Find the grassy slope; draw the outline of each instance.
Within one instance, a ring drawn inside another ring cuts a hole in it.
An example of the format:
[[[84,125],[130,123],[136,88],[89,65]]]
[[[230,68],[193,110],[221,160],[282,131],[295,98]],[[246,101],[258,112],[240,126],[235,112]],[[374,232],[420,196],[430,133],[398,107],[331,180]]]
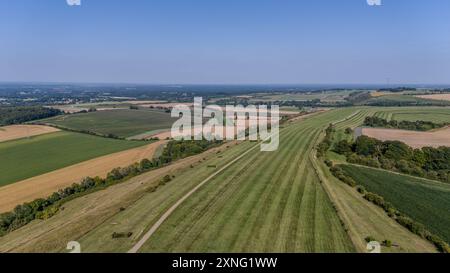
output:
[[[24,139],[0,143],[0,182],[0,186],[2,186],[45,173],[68,166],[97,157],[116,152],[140,146],[147,143],[116,140],[103,138],[82,134],[67,132],[59,132],[38,136],[28,139]]]
[[[150,131],[164,129],[170,129],[173,123],[177,119],[172,119],[169,114],[161,111],[148,109],[140,110],[121,109],[117,110],[100,111],[88,113],[84,113],[58,117],[42,120],[43,122],[78,130],[87,130],[103,134],[113,134],[122,137],[129,137]]]
[[[448,242],[450,242],[450,185],[411,177],[375,169],[351,165],[342,165],[343,169],[347,171],[357,182],[365,187],[368,191],[376,193],[382,196],[395,207],[412,218],[423,224],[432,232],[440,236]]]

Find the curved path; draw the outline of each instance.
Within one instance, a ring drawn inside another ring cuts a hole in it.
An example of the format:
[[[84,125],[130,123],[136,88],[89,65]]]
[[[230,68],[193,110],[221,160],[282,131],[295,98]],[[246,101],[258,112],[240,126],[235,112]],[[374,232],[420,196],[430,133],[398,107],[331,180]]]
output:
[[[163,223],[176,209],[178,207],[188,198],[204,185],[212,179],[217,175],[226,169],[245,156],[256,148],[261,146],[257,144],[236,158],[214,173],[208,177],[199,184],[180,199],[163,214],[158,220],[150,229],[133,247],[133,248],[128,251],[128,253],[137,253],[139,250],[149,239],[158,229]]]

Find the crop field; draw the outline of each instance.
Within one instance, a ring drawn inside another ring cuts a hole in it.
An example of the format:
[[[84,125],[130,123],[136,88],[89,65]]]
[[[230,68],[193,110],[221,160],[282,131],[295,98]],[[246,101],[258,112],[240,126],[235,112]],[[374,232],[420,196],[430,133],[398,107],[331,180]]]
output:
[[[49,172],[90,159],[112,153],[140,146],[146,144],[146,142],[125,141],[97,137],[83,134],[67,132],[58,132],[34,137],[28,139],[22,139],[0,143],[0,186],[4,186],[22,180]]]
[[[369,191],[381,195],[396,208],[427,227],[432,232],[441,237],[448,242],[450,242],[450,185],[448,184],[387,172],[387,171],[351,165],[342,165],[342,168],[360,184],[364,186]]]
[[[157,110],[146,109],[140,110],[118,109],[116,110],[109,110],[61,116],[43,120],[41,122],[81,131],[82,130],[90,131],[101,134],[106,135],[110,134],[124,138],[126,138],[141,134],[146,132],[155,131],[163,129],[170,129],[173,123],[176,119],[171,118],[169,113]]]
[[[450,107],[414,107],[404,107],[402,108],[395,108],[389,109],[383,108],[384,110],[376,113],[375,116],[389,120],[395,120],[400,121],[404,120],[409,121],[415,121],[419,120],[428,121],[439,123],[450,122]]]

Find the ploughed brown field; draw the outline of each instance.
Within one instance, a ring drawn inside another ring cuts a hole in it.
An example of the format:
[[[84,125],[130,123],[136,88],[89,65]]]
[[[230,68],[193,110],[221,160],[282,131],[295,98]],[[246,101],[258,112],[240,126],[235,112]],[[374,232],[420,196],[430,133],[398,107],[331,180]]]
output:
[[[403,130],[392,129],[370,128],[362,128],[362,134],[364,135],[384,141],[391,140],[397,140],[405,143],[414,148],[431,147],[450,146],[450,127],[446,127],[446,128],[429,132],[423,132]]]
[[[56,132],[60,130],[49,126],[33,125],[12,125],[8,126],[0,127],[0,142],[3,142],[18,139],[34,136]]]
[[[427,95],[423,95],[417,96],[417,97],[425,99],[442,100],[446,101],[450,101],[450,93],[448,94],[439,94]]]
[[[126,167],[145,158],[151,159],[160,145],[163,145],[167,142],[162,140],[148,145],[116,153],[104,156],[90,160],[48,173],[5,186],[0,188],[0,213],[12,210],[16,206],[23,203],[32,201],[38,198],[46,198],[54,192],[69,186],[75,183],[79,183],[84,177],[106,177],[107,173],[117,167]]]

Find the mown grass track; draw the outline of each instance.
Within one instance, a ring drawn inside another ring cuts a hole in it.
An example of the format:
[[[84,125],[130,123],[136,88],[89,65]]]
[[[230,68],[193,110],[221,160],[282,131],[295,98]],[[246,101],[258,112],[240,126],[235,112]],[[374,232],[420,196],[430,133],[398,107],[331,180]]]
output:
[[[176,210],[142,248],[142,252],[299,252],[346,252],[354,249],[317,177],[314,172],[308,155],[324,127],[338,116],[344,118],[353,112],[353,108],[324,114],[288,127],[282,132],[280,149],[273,153],[262,153],[256,150],[220,174],[197,192]]]

